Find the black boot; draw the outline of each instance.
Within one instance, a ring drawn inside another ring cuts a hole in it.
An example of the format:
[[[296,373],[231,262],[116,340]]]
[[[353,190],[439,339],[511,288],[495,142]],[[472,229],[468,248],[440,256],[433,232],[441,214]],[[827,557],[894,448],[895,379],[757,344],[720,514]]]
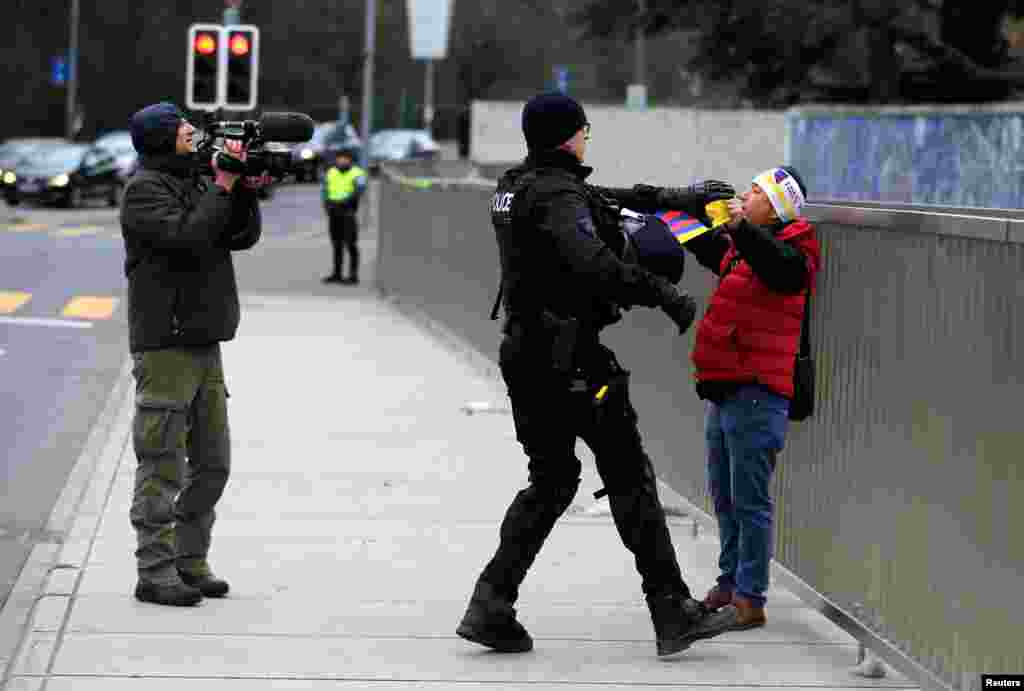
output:
[[[737,618],[735,608],[730,605],[712,613],[703,603],[688,597],[673,593],[659,596],[648,596],[647,601],[656,635],[657,652],[659,656],[673,655],[686,649],[695,641],[714,637],[731,629],[735,626]]]
[[[135,596],[139,601],[172,606],[194,606],[202,600],[203,594],[199,589],[181,582],[165,585],[160,585],[139,580],[135,590]]]
[[[510,603],[496,593],[490,584],[478,581],[466,612],[456,632],[462,638],[485,646],[500,652],[526,652],[533,649],[533,641],[527,631],[516,619],[516,612]]]
[[[217,598],[221,598],[226,596],[229,590],[229,585],[225,580],[219,579],[210,574],[195,575],[184,571],[179,571],[180,578],[184,584],[198,589],[204,597]]]

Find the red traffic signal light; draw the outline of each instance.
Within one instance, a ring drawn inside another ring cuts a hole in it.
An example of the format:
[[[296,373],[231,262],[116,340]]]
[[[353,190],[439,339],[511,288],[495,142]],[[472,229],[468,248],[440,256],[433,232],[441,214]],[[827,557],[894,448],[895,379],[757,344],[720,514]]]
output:
[[[232,55],[240,57],[246,55],[250,52],[251,46],[249,39],[245,34],[236,33],[230,38],[229,49]]]
[[[214,55],[217,50],[217,38],[209,33],[204,32],[198,34],[195,39],[194,45],[195,51],[202,55]]]
[[[189,30],[189,53],[187,61],[186,86],[186,106],[190,109],[206,109],[218,107],[222,99],[220,83],[221,35],[220,26],[206,24],[204,25],[193,25]]]
[[[227,50],[225,106],[231,109],[248,110],[256,107],[257,99],[259,30],[252,26],[234,26],[226,28],[225,34]]]

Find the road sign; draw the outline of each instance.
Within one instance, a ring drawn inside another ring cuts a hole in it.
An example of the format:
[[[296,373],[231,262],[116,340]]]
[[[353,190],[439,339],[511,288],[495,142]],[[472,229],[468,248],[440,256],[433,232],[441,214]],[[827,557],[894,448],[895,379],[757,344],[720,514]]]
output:
[[[452,5],[453,0],[407,0],[407,11],[409,26],[411,57],[415,59],[442,59],[446,57]]]
[[[68,73],[67,59],[63,56],[56,56],[51,58],[51,81],[53,85],[60,86],[64,85],[67,81]]]
[[[569,68],[565,66],[557,66],[553,69],[555,81],[555,88],[560,92],[564,94],[568,93],[569,77]]]

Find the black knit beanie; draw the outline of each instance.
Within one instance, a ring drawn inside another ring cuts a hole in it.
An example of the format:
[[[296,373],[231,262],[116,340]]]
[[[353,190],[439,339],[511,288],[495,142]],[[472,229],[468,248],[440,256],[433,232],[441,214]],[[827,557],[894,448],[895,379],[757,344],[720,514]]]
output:
[[[555,148],[567,141],[587,123],[583,107],[575,100],[561,93],[553,92],[541,94],[530,99],[525,106],[522,115],[522,127],[528,148],[532,151],[540,151]]]
[[[132,115],[129,125],[133,146],[139,154],[157,155],[174,153],[178,128],[184,116],[178,107],[170,103],[162,102],[143,108]]]

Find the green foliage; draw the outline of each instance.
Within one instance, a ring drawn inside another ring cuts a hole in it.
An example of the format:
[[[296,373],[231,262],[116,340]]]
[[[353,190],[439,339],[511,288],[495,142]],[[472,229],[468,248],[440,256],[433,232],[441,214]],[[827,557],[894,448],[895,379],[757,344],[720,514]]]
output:
[[[639,26],[650,36],[689,31],[698,45],[695,55],[684,67],[713,81],[739,84],[742,96],[757,105],[780,106],[807,99],[881,102],[917,100],[981,100],[1005,96],[1010,85],[1024,81],[1018,74],[993,72],[1007,66],[1007,51],[1001,32],[1005,14],[1024,12],[1024,0],[994,0],[980,4],[975,0],[760,0],[646,0],[644,12],[638,0],[587,0],[571,17],[588,38],[627,37]]]

